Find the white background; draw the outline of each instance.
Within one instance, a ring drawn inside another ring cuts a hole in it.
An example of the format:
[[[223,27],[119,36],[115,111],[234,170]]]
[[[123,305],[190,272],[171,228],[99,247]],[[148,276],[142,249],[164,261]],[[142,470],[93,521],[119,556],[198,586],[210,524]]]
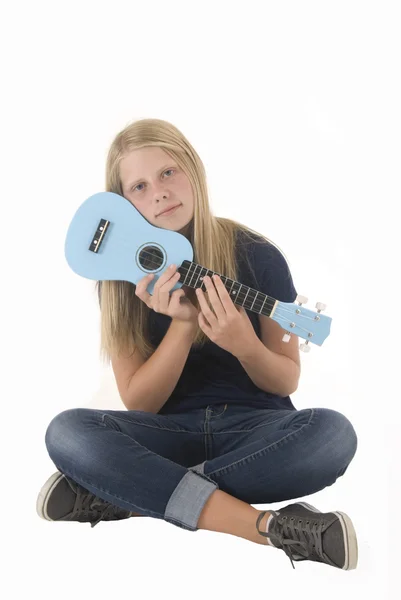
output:
[[[3,573],[0,584],[9,599],[27,594],[43,598],[178,597],[308,597],[312,594],[332,598],[376,597],[395,598],[398,522],[400,494],[398,422],[400,400],[397,291],[399,277],[396,210],[400,197],[400,22],[397,3],[360,1],[248,2],[89,2],[15,2],[2,11],[1,173],[2,357],[2,519]],[[298,292],[309,297],[309,309],[323,301],[333,321],[330,338],[302,358],[302,382],[292,398],[296,408],[329,407],[346,414],[358,434],[358,451],[346,473],[332,486],[304,499],[323,511],[342,510],[351,516],[358,533],[359,566],[351,573],[313,562],[295,563],[295,572],[284,553],[232,536],[198,530],[195,535],[158,519],[142,518],[100,524],[92,530],[88,524],[45,522],[36,515],[36,498],[43,483],[56,470],[43,444],[46,427],[55,414],[72,407],[123,408],[111,372],[99,360],[99,312],[93,283],[71,272],[64,258],[65,233],[74,212],[87,197],[104,189],[106,153],[116,133],[135,119],[164,118],[178,127],[195,147],[206,167],[212,208],[216,215],[235,218],[274,240],[286,253]]]

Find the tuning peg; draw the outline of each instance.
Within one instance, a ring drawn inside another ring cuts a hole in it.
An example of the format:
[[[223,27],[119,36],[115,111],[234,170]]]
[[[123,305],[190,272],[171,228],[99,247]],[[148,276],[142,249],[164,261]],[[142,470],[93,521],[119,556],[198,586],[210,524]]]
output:
[[[285,334],[282,339],[283,342],[288,343],[290,341],[291,337],[291,336],[288,332],[286,333]]]
[[[300,345],[300,347],[301,351],[305,352],[309,352],[310,350],[309,341],[304,342],[306,343]]]
[[[300,305],[304,304],[308,302],[308,298],[304,296],[300,295],[297,295],[296,300],[299,304]]]
[[[323,303],[319,302],[317,302],[315,306],[318,310],[317,312],[319,313],[324,310],[326,309],[327,305]]]

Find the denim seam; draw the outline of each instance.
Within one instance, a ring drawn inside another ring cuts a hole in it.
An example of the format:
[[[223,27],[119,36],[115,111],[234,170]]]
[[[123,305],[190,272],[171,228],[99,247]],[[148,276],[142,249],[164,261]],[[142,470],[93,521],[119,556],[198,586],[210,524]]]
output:
[[[146,427],[163,431],[168,431],[178,433],[204,434],[211,432],[181,429],[171,429],[167,427],[152,425],[145,423],[141,421],[137,421],[130,419],[126,419],[123,417],[113,415],[109,415],[105,413],[102,416],[102,422],[106,416],[112,419],[121,420],[127,423],[132,423]],[[212,432],[213,436],[218,435],[230,433],[247,433],[251,432],[260,427],[265,427],[267,423],[263,423],[255,426],[249,429],[232,430],[228,430],[221,432]],[[282,416],[273,421],[269,421],[269,425],[281,420],[282,420]],[[207,420],[205,417],[204,424],[205,424]]]
[[[206,412],[209,413],[209,421],[211,416],[214,420],[214,418],[219,417],[225,413],[226,409],[228,404],[226,403],[223,409],[220,413],[214,415],[212,414],[212,410],[208,408],[206,408]]]
[[[315,412],[313,408],[311,408],[311,414],[308,422],[303,425],[295,431],[291,432],[284,437],[265,447],[264,448],[228,465],[207,473],[207,476],[215,475],[216,473],[220,473],[225,471],[232,466],[237,465],[255,456],[265,453],[289,438],[294,435],[302,431],[306,426],[310,425]]]

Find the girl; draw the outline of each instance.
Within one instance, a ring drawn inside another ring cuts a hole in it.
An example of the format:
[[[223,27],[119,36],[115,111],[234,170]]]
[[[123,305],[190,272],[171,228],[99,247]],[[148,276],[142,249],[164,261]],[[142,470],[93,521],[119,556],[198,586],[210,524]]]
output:
[[[345,472],[357,449],[357,437],[351,422],[339,412],[325,408],[296,410],[289,396],[297,390],[300,374],[300,361],[297,336],[284,343],[284,331],[273,319],[235,305],[220,277],[203,277],[202,290],[183,287],[171,293],[180,276],[176,264],[168,266],[155,284],[153,296],[146,291],[153,276],[145,276],[135,285],[120,281],[96,282],[101,310],[101,354],[111,362],[119,393],[127,410],[107,410],[76,408],[63,411],[51,420],[45,435],[46,448],[58,471],[48,479],[38,495],[37,514],[47,520],[74,520],[95,525],[100,521],[140,516],[158,518],[190,531],[205,529],[239,536],[256,543],[282,549],[292,561],[312,560],[347,570],[357,566],[357,539],[351,519],[344,512],[322,512],[306,503],[297,502],[276,510],[258,510],[250,504],[275,502],[306,496],[333,484]],[[106,189],[126,197],[153,226],[175,231],[187,237],[194,249],[194,262],[281,301],[294,302],[297,296],[289,268],[281,252],[267,238],[231,219],[214,216],[209,205],[205,170],[200,158],[185,136],[172,124],[158,119],[145,119],[130,124],[116,136],[109,151],[106,168]]]

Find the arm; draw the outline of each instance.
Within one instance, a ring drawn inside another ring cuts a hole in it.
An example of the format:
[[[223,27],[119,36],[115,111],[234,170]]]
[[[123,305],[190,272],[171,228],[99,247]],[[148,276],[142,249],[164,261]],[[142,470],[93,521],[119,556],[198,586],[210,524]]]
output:
[[[291,359],[286,356],[275,353],[264,346],[262,342],[258,339],[248,353],[238,358],[241,364],[255,385],[264,391],[276,394],[284,398],[297,390],[300,371],[299,366]]]
[[[275,321],[265,316],[259,315],[261,330],[261,340],[255,336],[255,343],[248,348],[237,358],[255,385],[264,391],[277,394],[282,397],[286,397],[296,391],[300,376],[300,357],[297,336],[292,336],[288,343],[282,342],[283,330]]]
[[[148,412],[157,413],[165,403],[175,388],[183,370],[196,333],[196,328],[193,324],[173,319],[164,337],[155,351],[135,373],[130,380],[123,401],[128,410],[142,410]]]

